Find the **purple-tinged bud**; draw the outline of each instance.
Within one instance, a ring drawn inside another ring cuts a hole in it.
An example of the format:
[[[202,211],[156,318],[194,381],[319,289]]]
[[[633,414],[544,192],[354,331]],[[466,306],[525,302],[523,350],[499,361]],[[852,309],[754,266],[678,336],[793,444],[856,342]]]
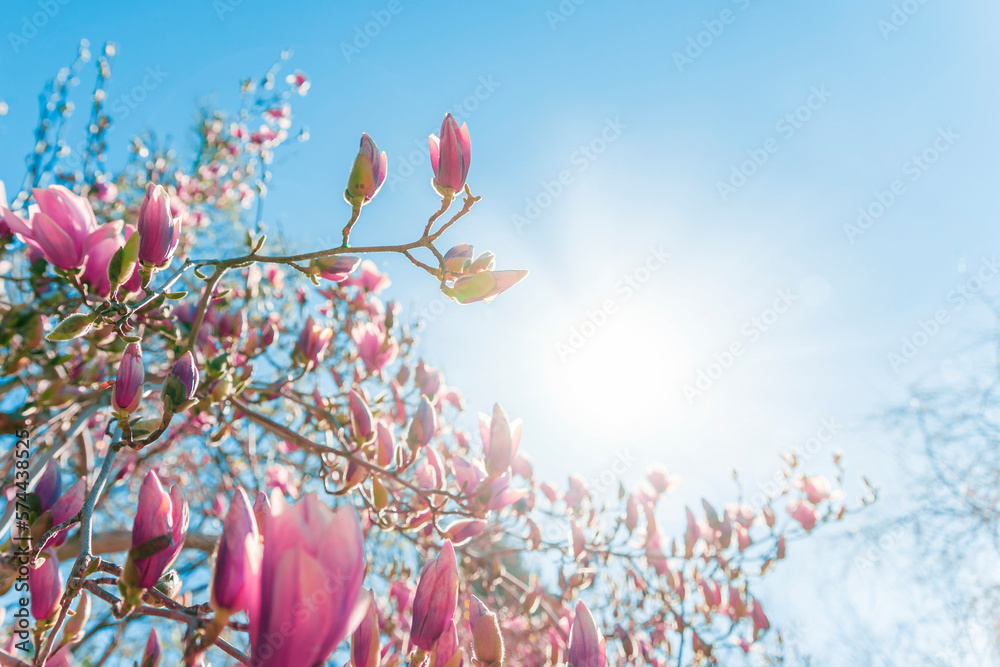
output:
[[[60,604],[63,592],[62,578],[59,568],[59,563],[54,553],[48,552],[39,556],[28,572],[28,584],[31,600],[31,614],[34,619],[41,621],[52,618],[61,608]]]
[[[171,216],[169,195],[162,186],[150,183],[147,187],[146,193],[140,208],[137,224],[137,232],[140,236],[138,259],[148,266],[160,267],[166,265],[172,257],[179,242],[181,227],[181,220]]]
[[[176,361],[164,382],[162,390],[162,396],[165,412],[172,414],[183,411],[188,408],[193,400],[199,384],[200,376],[192,351],[187,351]]]
[[[421,574],[413,603],[413,615],[410,639],[412,645],[429,652],[453,619],[457,604],[459,581],[458,566],[453,544],[447,539],[438,557],[426,564]]]
[[[144,651],[140,667],[158,667],[161,656],[161,649],[158,635],[154,627],[150,632]]]
[[[463,653],[459,646],[456,626],[453,619],[449,619],[443,632],[436,642],[430,656],[430,667],[461,667],[463,660]]]
[[[339,283],[348,279],[353,271],[358,267],[361,262],[360,257],[342,256],[333,256],[335,257],[321,258],[313,261],[314,271],[318,273],[322,278]]]
[[[599,630],[591,613],[585,604],[581,600],[577,605],[575,615],[570,634],[567,662],[574,667],[605,667],[606,661],[605,639]]]
[[[469,602],[469,628],[473,638],[473,653],[476,660],[485,665],[502,665],[504,658],[504,644],[497,617],[477,597],[473,596]]]
[[[257,524],[245,491],[237,487],[223,523],[223,531],[216,556],[214,573],[211,591],[211,605],[221,615],[229,615],[245,610],[256,593],[253,589],[259,576],[262,554]]]
[[[352,636],[351,642],[350,667],[380,667],[381,663],[380,644],[380,630],[377,610],[372,592],[368,590],[369,603],[367,612]]]
[[[387,159],[385,151],[380,154],[375,143],[367,133],[363,133],[359,151],[349,176],[348,184],[344,194],[345,200],[354,207],[358,208],[370,202],[379,191],[385,180],[387,173]]]
[[[427,445],[437,430],[437,414],[435,409],[425,395],[422,394],[420,404],[410,424],[407,435],[407,441],[411,448],[414,449]]]
[[[468,173],[471,161],[471,143],[468,128],[464,122],[460,128],[451,113],[445,113],[440,132],[440,139],[432,134],[429,139],[431,165],[435,175],[432,184],[438,193],[445,198],[453,197],[463,189]]]
[[[137,409],[141,401],[144,379],[144,368],[140,343],[129,343],[126,348],[120,362],[117,376],[114,387],[112,402],[115,409],[122,415],[130,414]]]
[[[455,246],[446,252],[444,256],[444,261],[445,269],[451,273],[460,274],[466,273],[471,266],[474,254],[474,246],[464,243]]]
[[[45,512],[53,506],[60,496],[61,490],[61,476],[57,465],[54,460],[50,460],[46,465],[32,492],[37,497],[40,512]]]
[[[354,436],[360,441],[365,442],[369,442],[374,434],[373,421],[374,421],[372,413],[364,397],[356,390],[352,389],[349,393],[349,406],[351,425]]]
[[[140,488],[135,519],[133,525],[131,545],[119,586],[126,592],[152,588],[175,560],[183,548],[189,521],[189,509],[178,487],[173,486],[168,495],[154,471],[148,471]]]

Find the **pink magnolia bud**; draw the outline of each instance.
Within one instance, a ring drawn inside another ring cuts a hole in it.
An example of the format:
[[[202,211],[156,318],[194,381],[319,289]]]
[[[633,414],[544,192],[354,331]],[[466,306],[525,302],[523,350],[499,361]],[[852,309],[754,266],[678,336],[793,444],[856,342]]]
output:
[[[154,627],[150,632],[144,651],[140,667],[158,667],[161,656],[161,648],[159,638]]]
[[[357,347],[359,357],[369,373],[375,373],[394,361],[398,353],[398,344],[391,339],[379,323],[371,322],[364,322],[355,326],[351,333],[353,339]]]
[[[136,514],[133,526],[131,546],[121,580],[126,589],[145,589],[152,588],[177,557],[183,548],[189,521],[189,509],[178,487],[173,486],[168,495],[154,471],[148,471],[140,488]]]
[[[321,277],[328,280],[339,283],[347,280],[352,272],[357,268],[361,261],[360,257],[352,257],[339,255],[332,257],[314,260],[314,264]]]
[[[798,487],[803,490],[806,494],[810,503],[816,505],[830,497],[830,482],[824,477],[818,475],[813,477],[804,477],[798,482]]]
[[[46,660],[45,667],[73,667],[71,646],[65,644],[56,651]],[[11,640],[11,648],[13,648],[13,637]]]
[[[61,524],[75,516],[82,510],[87,490],[85,478],[81,478],[54,503],[51,508],[42,513],[32,526],[32,534],[35,539],[39,539],[50,529]],[[39,549],[50,547],[57,548],[65,543],[66,535],[70,528],[66,528],[50,537]]]
[[[115,382],[112,401],[114,406],[120,413],[129,414],[135,411],[138,407],[141,399],[144,379],[144,368],[141,349],[139,343],[129,343],[126,348],[119,364],[118,374]]]
[[[469,271],[474,255],[474,246],[462,243],[453,247],[445,253],[444,258],[445,269],[452,273],[459,274],[463,274]]]
[[[769,620],[764,611],[760,603],[756,599],[752,599],[752,605],[751,612],[750,612],[754,627],[755,635],[760,632],[770,629],[770,625]]]
[[[387,158],[385,152],[379,153],[376,144],[367,133],[363,133],[359,151],[349,176],[348,184],[344,194],[345,200],[354,207],[358,208],[370,202],[378,192],[383,184],[387,174]]]
[[[485,665],[502,665],[504,658],[504,644],[497,617],[476,597],[472,596],[469,605],[469,628],[473,639],[472,643],[474,656],[476,660]]]
[[[264,525],[271,513],[271,506],[266,493],[259,491],[254,502],[253,510],[259,533],[262,535],[264,531]]]
[[[599,630],[591,613],[585,604],[581,600],[577,605],[575,615],[570,634],[567,659],[568,663],[574,667],[605,667],[606,661],[605,639]]]
[[[427,445],[435,434],[437,430],[437,414],[434,407],[427,398],[426,395],[422,395],[418,408],[410,424],[407,435],[407,441],[411,448],[414,449]]]
[[[659,463],[654,463],[647,469],[647,478],[652,486],[659,495],[668,492],[676,482],[676,478],[672,477],[665,466]]]
[[[256,521],[251,509],[248,497],[242,488],[236,488],[223,524],[223,530],[215,560],[215,566],[211,594],[211,605],[216,611],[225,614],[231,614],[245,610],[256,593],[253,588],[258,582],[262,554]]]
[[[296,346],[296,354],[302,361],[312,365],[319,363],[334,333],[332,329],[317,324],[310,315],[305,322]]]
[[[34,619],[40,621],[52,618],[60,611],[63,591],[62,577],[59,568],[59,563],[54,553],[48,552],[39,556],[28,572],[28,584],[31,600],[31,614]]]
[[[814,505],[806,500],[795,499],[788,503],[787,510],[788,514],[799,523],[808,532],[815,528],[817,521],[817,516]]]
[[[421,574],[413,603],[413,616],[410,640],[412,645],[429,652],[453,619],[457,606],[459,579],[457,560],[453,544],[447,539],[438,557],[426,564]]]
[[[429,145],[431,164],[435,175],[432,184],[442,197],[452,197],[463,189],[468,173],[471,161],[471,143],[468,128],[464,122],[460,128],[451,113],[445,113],[440,132],[440,139],[433,134],[429,136]]]
[[[57,465],[54,460],[50,460],[46,465],[32,492],[37,498],[41,512],[45,512],[53,506],[60,496],[61,488],[61,476]]]
[[[530,273],[526,270],[505,270],[503,271],[485,271],[466,275],[458,278],[452,286],[445,286],[441,288],[446,295],[464,305],[481,301],[489,303],[498,295],[517,284]]]
[[[354,632],[351,641],[351,667],[380,667],[381,663],[380,644],[380,630],[377,610],[372,592],[368,591],[369,608],[363,619]]]
[[[461,546],[485,531],[488,526],[488,522],[480,519],[458,519],[447,525],[442,528],[442,533],[456,545]]]
[[[163,384],[161,395],[163,400],[165,412],[172,414],[185,408],[185,403],[193,400],[199,384],[200,376],[192,351],[187,351],[175,362]]]
[[[435,643],[430,659],[430,667],[460,667],[463,663],[463,653],[459,647],[456,624],[451,618],[446,625],[444,631]]]
[[[149,183],[138,215],[137,230],[140,238],[139,247],[139,260],[149,266],[161,267],[168,263],[172,257],[179,242],[181,227],[180,217],[174,218],[171,214],[169,195],[162,186]]]
[[[356,390],[352,389],[349,393],[349,407],[352,430],[355,437],[361,441],[365,442],[369,441],[374,434],[373,421],[373,415],[364,397]]]
[[[75,611],[68,616],[63,635],[62,643],[67,644],[74,644],[79,642],[85,637],[85,628],[90,616],[91,606],[90,597],[86,591],[81,591],[80,598]]]
[[[377,445],[376,456],[376,463],[383,468],[387,467],[391,464],[395,457],[396,445],[395,436],[391,428],[381,421],[378,421],[376,428]]]
[[[481,413],[479,417],[481,438],[482,437],[488,472],[492,475],[500,475],[507,471],[518,452],[522,424],[520,419],[511,423],[506,413],[498,402],[493,409],[492,419]]]
[[[272,513],[264,525],[264,544],[260,580],[260,597],[249,606],[251,663],[257,667],[280,667],[321,665],[347,636],[354,632],[368,611],[369,597],[362,585],[366,567],[363,543],[364,539],[358,515],[354,508],[346,506],[334,512],[315,494],[307,494],[295,505],[289,505],[280,493],[272,492]],[[304,622],[289,622],[302,617],[303,610],[309,610]]]

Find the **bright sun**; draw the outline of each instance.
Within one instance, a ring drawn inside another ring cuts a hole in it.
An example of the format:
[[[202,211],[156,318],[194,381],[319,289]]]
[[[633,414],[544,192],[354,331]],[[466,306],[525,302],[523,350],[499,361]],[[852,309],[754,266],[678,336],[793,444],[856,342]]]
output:
[[[561,359],[555,353],[547,373],[555,404],[576,425],[609,440],[609,444],[617,446],[635,438],[654,434],[681,417],[686,407],[681,390],[681,380],[687,365],[685,361],[686,347],[669,324],[661,319],[639,314],[634,311],[616,313],[574,352]]]

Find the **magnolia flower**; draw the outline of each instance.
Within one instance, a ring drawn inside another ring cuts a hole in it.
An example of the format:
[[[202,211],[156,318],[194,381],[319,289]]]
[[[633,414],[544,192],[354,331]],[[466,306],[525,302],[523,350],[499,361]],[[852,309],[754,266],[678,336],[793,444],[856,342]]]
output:
[[[462,664],[463,653],[459,646],[456,626],[453,619],[449,619],[442,634],[435,643],[430,655],[430,667],[460,667]]]
[[[813,504],[806,500],[795,499],[789,502],[787,506],[787,511],[790,516],[799,523],[807,532],[812,530],[816,526],[817,520],[816,508]]]
[[[387,157],[384,151],[380,154],[375,143],[367,133],[363,133],[360,145],[360,149],[350,173],[347,187],[344,193],[345,200],[357,209],[371,201],[378,192],[383,184],[387,174]]]
[[[189,510],[178,486],[172,486],[169,495],[164,489],[156,473],[151,470],[146,475],[140,488],[136,514],[133,525],[131,545],[120,584],[122,588],[132,591],[151,588],[155,585],[178,556],[183,547],[189,523]]]
[[[35,188],[32,192],[37,204],[29,208],[29,220],[24,220],[4,206],[2,212],[5,223],[18,238],[36,251],[47,261],[59,269],[73,271],[83,266],[88,252],[103,240],[113,237],[118,232],[118,226],[114,223],[98,226],[92,207],[87,199],[73,193],[62,185],[54,185],[44,189]]]
[[[378,271],[376,264],[370,260],[361,261],[359,277],[351,277],[344,281],[344,285],[361,287],[368,292],[376,294],[391,285],[391,281],[387,275]]]
[[[426,564],[421,574],[413,602],[413,617],[410,639],[412,645],[429,652],[453,619],[457,604],[459,577],[457,561],[453,545],[450,540],[446,540],[444,546],[436,559]]]
[[[574,619],[570,633],[570,637],[568,649],[568,663],[574,667],[605,667],[606,661],[605,639],[599,630],[591,613],[585,604],[581,600],[577,605]]]
[[[41,513],[31,526],[31,533],[34,539],[38,540],[52,528],[65,522],[80,513],[84,504],[87,490],[85,478],[81,478],[50,506],[40,505]],[[57,548],[65,543],[68,527],[49,537],[47,541],[39,546],[39,550],[49,547]]]
[[[259,667],[319,666],[361,622],[369,607],[369,596],[361,587],[366,568],[361,527],[357,512],[348,505],[333,513],[315,494],[309,494],[294,506],[288,504],[279,492],[272,493],[272,512],[263,528],[264,545],[260,579],[260,596],[249,608],[252,665]]]
[[[460,128],[451,113],[446,113],[441,126],[440,139],[432,133],[429,137],[429,146],[431,163],[434,174],[433,186],[442,197],[450,198],[463,189],[469,170],[471,159],[471,143],[467,124],[463,123]]]
[[[352,273],[357,267],[361,261],[359,257],[336,255],[338,256],[315,259],[313,263],[316,268],[314,269],[324,279],[339,283],[347,281]]]
[[[356,325],[351,332],[352,338],[357,347],[358,355],[368,373],[375,373],[394,361],[398,353],[398,344],[386,335],[382,321],[376,322],[367,321]]]

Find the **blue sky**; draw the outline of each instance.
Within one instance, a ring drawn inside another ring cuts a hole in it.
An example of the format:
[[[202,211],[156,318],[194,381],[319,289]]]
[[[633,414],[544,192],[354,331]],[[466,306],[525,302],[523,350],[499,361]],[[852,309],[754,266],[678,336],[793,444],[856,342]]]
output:
[[[474,151],[469,183],[485,199],[447,237],[497,252],[500,268],[529,268],[530,279],[489,306],[445,306],[430,280],[399,261],[382,262],[394,278],[390,296],[431,317],[423,336],[425,355],[465,392],[471,409],[486,411],[496,399],[526,421],[523,446],[546,475],[598,475],[623,447],[635,461],[630,478],[658,459],[684,478],[671,518],[681,520],[683,502],[731,499],[730,468],[739,468],[752,487],[778,470],[778,453],[813,436],[827,418],[846,425],[816,458],[844,449],[849,469],[892,483],[888,442],[857,437],[853,424],[902,397],[907,384],[919,376],[939,377],[963,339],[988,322],[984,312],[956,296],[998,248],[996,165],[1000,136],[996,128],[999,5],[985,1],[852,0],[779,4],[753,0],[698,2],[442,2],[274,3],[230,0],[160,3],[49,1],[51,16],[35,34],[24,27],[46,2],[8,1],[0,25],[0,95],[10,110],[0,121],[0,179],[20,181],[40,85],[71,57],[77,39],[118,43],[110,96],[128,95],[152,67],[163,79],[111,132],[113,165],[130,135],[149,127],[185,138],[195,101],[209,97],[231,106],[240,77],[261,74],[283,48],[295,50],[292,66],[308,72],[314,86],[296,106],[296,120],[310,127],[311,140],[286,152],[277,166],[264,217],[304,244],[337,233],[350,212],[339,196],[363,130],[389,155],[390,182],[363,214],[354,242],[411,240],[436,205],[426,158],[408,174],[406,162],[450,109],[469,123]],[[942,310],[944,322],[898,373],[886,355],[897,352]],[[886,208],[861,235],[844,230],[876,203]],[[699,397],[684,393],[701,371],[718,375]],[[591,333],[573,354],[559,354],[581,328]],[[742,351],[725,370],[711,368],[736,343]],[[374,38],[354,41],[367,25]]]

